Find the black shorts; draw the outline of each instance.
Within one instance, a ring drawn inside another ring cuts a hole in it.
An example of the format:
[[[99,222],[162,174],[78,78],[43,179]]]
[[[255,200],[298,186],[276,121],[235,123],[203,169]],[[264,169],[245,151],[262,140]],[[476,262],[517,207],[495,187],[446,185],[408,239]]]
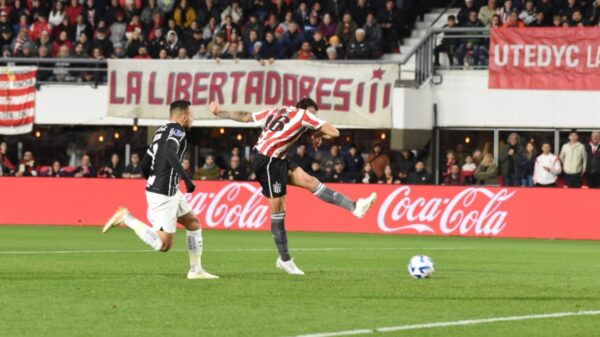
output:
[[[254,161],[253,168],[257,180],[260,184],[262,188],[262,194],[268,198],[285,197],[289,171],[298,167],[298,165],[285,159],[280,159],[272,157],[268,157],[261,154],[257,154]]]

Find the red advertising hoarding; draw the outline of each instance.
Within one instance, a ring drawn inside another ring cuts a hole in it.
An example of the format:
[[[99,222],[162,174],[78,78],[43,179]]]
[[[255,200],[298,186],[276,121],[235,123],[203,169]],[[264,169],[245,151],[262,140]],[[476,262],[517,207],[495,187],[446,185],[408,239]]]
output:
[[[596,27],[573,27],[563,28],[492,29],[489,56],[489,88],[500,89],[537,89],[560,90],[600,90],[600,30]]]
[[[306,191],[291,187],[288,193],[286,227],[292,231],[436,235],[489,237],[580,239],[600,239],[600,229],[596,209],[589,204],[599,193],[593,190],[467,187],[342,184],[332,184],[333,188],[353,198],[367,195],[373,191],[377,192],[378,198],[372,209],[364,219],[355,219],[349,212],[321,201]],[[71,179],[67,178],[10,178],[0,178],[0,190],[10,192],[0,194],[0,224],[35,225],[102,225],[118,206],[127,206],[134,215],[147,222],[144,180]],[[198,181],[196,193],[186,195],[204,228],[244,230],[270,230],[268,206],[256,183],[240,182],[214,182]]]

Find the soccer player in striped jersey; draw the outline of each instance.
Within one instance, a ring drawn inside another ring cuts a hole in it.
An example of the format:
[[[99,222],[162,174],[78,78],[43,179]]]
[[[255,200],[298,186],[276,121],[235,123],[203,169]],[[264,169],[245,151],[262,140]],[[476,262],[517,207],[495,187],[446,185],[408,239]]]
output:
[[[254,113],[238,111],[224,111],[219,109],[217,103],[211,102],[209,107],[211,112],[218,117],[231,119],[236,121],[249,123],[253,122],[262,128],[262,132],[254,148],[258,153],[253,164],[253,170],[262,188],[262,193],[268,200],[271,212],[271,230],[279,255],[275,266],[292,275],[304,275],[303,271],[296,266],[288,251],[287,236],[284,223],[285,217],[285,197],[287,184],[306,189],[322,200],[341,207],[351,212],[358,218],[362,218],[372,205],[376,197],[375,192],[365,198],[353,201],[341,194],[332,190],[313,177],[309,175],[301,168],[286,159],[288,149],[306,132],[313,132],[312,137],[330,139],[339,137],[339,131],[331,124],[316,117],[318,106],[311,98],[303,98],[294,106],[281,106]]]
[[[143,158],[141,165],[147,179],[146,190],[146,197],[148,204],[148,214],[152,227],[133,217],[126,208],[119,208],[106,224],[103,229],[103,234],[115,226],[125,225],[133,230],[142,241],[151,246],[154,250],[166,252],[171,248],[173,237],[176,231],[176,224],[180,222],[186,229],[186,240],[188,248],[190,268],[186,278],[191,279],[215,279],[219,277],[208,273],[202,268],[201,259],[203,244],[200,226],[187,201],[179,189],[180,178],[184,180],[187,192],[192,193],[196,188],[190,176],[184,172],[182,164],[183,157],[187,146],[186,133],[192,126],[193,118],[190,109],[190,101],[175,101],[170,106],[170,121],[155,132],[152,143]]]

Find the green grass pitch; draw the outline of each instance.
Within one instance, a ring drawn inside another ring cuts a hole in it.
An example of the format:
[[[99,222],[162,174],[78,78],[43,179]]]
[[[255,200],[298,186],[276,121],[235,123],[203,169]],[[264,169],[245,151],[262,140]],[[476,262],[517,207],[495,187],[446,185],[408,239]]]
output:
[[[277,255],[269,232],[204,231],[204,264],[207,270],[222,276],[220,280],[189,281],[184,278],[189,264],[182,231],[177,234],[175,250],[167,253],[150,252],[129,229],[118,228],[105,235],[100,234],[100,228],[0,226],[0,337],[31,336],[131,337],[168,336],[243,336],[272,337],[428,323],[600,309],[600,242],[558,241],[367,235],[290,233],[290,244],[296,263],[308,274],[303,277],[288,276],[273,267]],[[477,336],[544,337],[600,336],[600,316],[596,315],[492,323],[476,325],[431,328],[364,335],[422,337],[426,336],[463,337]],[[429,255],[436,262],[436,271],[431,279],[415,280],[408,275],[406,265],[410,257],[419,254]]]

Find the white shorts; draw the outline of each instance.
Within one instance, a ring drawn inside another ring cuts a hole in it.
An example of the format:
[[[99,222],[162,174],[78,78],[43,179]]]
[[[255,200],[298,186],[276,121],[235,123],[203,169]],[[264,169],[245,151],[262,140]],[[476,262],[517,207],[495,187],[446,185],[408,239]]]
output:
[[[158,231],[159,230],[172,234],[176,232],[177,218],[191,212],[191,208],[188,203],[183,194],[178,190],[174,196],[168,196],[146,191],[146,195],[148,206],[148,217],[154,229]]]

